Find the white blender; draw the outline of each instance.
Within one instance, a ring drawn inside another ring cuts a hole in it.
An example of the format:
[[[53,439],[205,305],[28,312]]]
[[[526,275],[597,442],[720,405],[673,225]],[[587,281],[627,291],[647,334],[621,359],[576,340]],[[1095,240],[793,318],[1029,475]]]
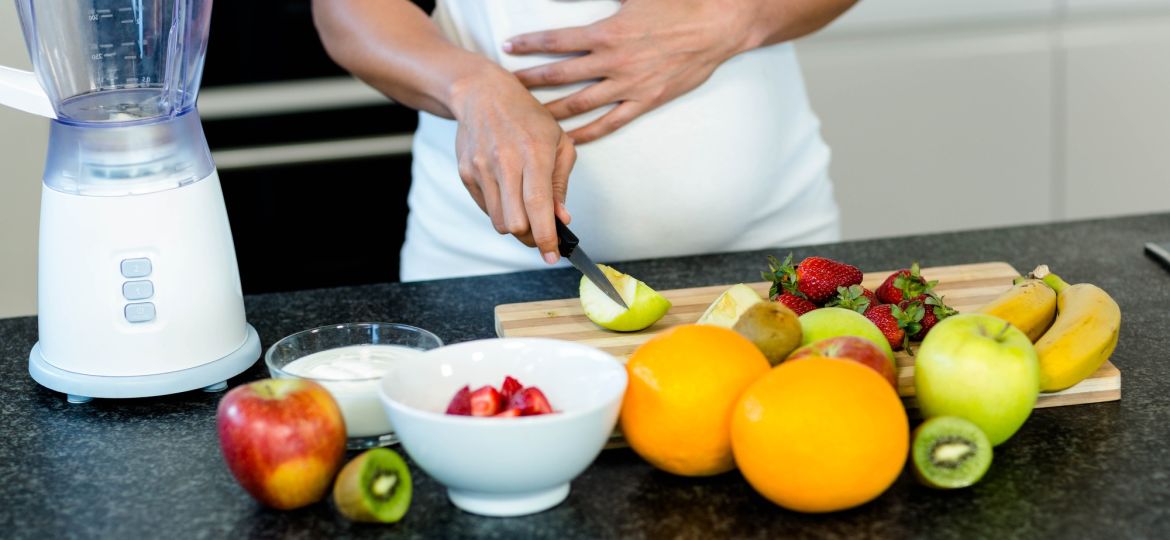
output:
[[[67,395],[70,402],[163,395],[197,389],[216,391],[226,388],[226,380],[249,368],[260,356],[258,333],[246,322],[234,247],[219,182],[195,106],[207,43],[212,0],[15,0],[34,73],[0,67],[0,103],[52,119],[41,201],[38,279],[39,340],[30,353],[29,372],[39,384]]]

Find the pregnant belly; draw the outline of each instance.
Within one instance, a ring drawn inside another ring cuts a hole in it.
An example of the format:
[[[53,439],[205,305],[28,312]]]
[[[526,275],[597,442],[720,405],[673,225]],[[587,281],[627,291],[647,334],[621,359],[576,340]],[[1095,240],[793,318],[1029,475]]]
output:
[[[570,211],[605,224],[594,234],[610,234],[604,241],[627,253],[636,246],[617,246],[644,238],[676,237],[678,241],[713,246],[732,241],[759,223],[784,212],[812,183],[823,180],[829,154],[819,136],[819,124],[808,106],[796,60],[789,46],[783,45],[740,55],[721,66],[707,82],[689,93],[645,115],[615,133],[578,148],[578,160],[571,177],[568,200]]]

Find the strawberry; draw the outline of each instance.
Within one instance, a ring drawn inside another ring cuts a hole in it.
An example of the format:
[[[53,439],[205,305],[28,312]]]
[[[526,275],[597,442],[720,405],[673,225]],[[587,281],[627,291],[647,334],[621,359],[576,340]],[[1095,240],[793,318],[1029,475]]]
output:
[[[877,304],[863,314],[878,327],[884,335],[892,349],[897,350],[903,349],[908,343],[907,335],[913,335],[920,331],[924,310],[920,304],[912,303],[904,310],[895,304]]]
[[[921,328],[918,332],[912,335],[911,339],[920,341],[925,338],[929,331],[940,321],[959,312],[946,305],[942,298],[933,293],[929,293],[910,301],[905,301],[899,306],[906,310],[910,303],[919,302],[925,311],[920,322]]]
[[[913,299],[930,292],[937,283],[937,281],[928,282],[921,276],[919,264],[915,261],[909,269],[901,269],[890,275],[875,291],[878,300],[883,303],[890,304],[898,304],[906,299]]]
[[[796,279],[797,289],[805,295],[812,303],[823,304],[835,295],[838,287],[847,287],[860,284],[863,278],[862,272],[858,268],[844,263],[821,257],[807,257],[796,267]]]
[[[503,400],[506,403],[510,401],[512,396],[523,389],[523,385],[513,377],[509,376],[506,376],[500,388],[500,392]]]
[[[782,304],[791,309],[798,316],[813,310],[818,309],[818,306],[802,296],[790,293],[784,293],[772,299]]]
[[[508,409],[515,409],[519,410],[522,416],[545,414],[553,412],[551,407],[548,401],[542,392],[536,387],[527,387],[520,392],[514,395],[508,405]]]
[[[447,414],[458,415],[471,415],[471,405],[470,400],[471,394],[469,386],[464,385],[455,395],[450,402],[446,412]]]
[[[861,271],[853,266],[823,257],[807,257],[794,268],[791,263],[792,257],[790,253],[781,264],[773,257],[769,257],[769,272],[763,272],[763,278],[773,281],[769,296],[776,297],[784,292],[799,293],[814,304],[821,305],[835,295],[838,287],[847,287],[861,283],[863,277]]]
[[[521,416],[521,410],[513,408],[508,408],[493,416],[496,417],[516,417]]]
[[[490,385],[486,385],[471,393],[470,398],[470,414],[473,416],[493,416],[500,412],[503,408],[504,402],[500,392]]]
[[[837,291],[837,295],[831,299],[826,303],[826,307],[840,307],[858,312],[863,314],[868,310],[870,306],[875,306],[879,303],[875,297],[875,293],[867,289],[860,285],[852,285],[848,287],[839,287]]]

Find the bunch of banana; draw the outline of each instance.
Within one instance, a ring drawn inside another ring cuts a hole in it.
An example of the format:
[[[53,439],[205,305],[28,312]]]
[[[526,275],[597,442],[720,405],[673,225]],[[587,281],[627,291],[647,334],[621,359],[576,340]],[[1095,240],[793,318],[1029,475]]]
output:
[[[1084,283],[1070,285],[1058,276],[1049,272],[1047,266],[1040,266],[1026,277],[1017,280],[1013,287],[979,311],[1008,320],[1033,340],[1039,360],[1041,375],[1040,379],[1041,391],[1052,392],[1066,389],[1087,378],[1107,360],[1115,348],[1118,340],[1121,316],[1119,306],[1105,291],[1095,285]]]
[[[1047,266],[1041,266],[1024,277],[1017,278],[1014,282],[1014,286],[977,311],[1001,318],[1019,329],[1034,343],[1049,329],[1057,315],[1057,293],[1036,275],[1037,272],[1047,271]]]

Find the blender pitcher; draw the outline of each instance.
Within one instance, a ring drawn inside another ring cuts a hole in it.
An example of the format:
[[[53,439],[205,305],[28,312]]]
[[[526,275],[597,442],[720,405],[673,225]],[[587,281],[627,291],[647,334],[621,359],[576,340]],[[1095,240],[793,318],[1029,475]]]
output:
[[[21,26],[35,71],[27,72],[0,67],[0,103],[52,119],[42,190],[38,275],[39,341],[30,354],[30,375],[42,385],[66,393],[74,403],[97,397],[115,398],[160,395],[200,388],[222,390],[226,379],[247,369],[259,357],[259,339],[245,317],[233,243],[221,189],[195,106],[207,44],[211,0],[16,0]]]

